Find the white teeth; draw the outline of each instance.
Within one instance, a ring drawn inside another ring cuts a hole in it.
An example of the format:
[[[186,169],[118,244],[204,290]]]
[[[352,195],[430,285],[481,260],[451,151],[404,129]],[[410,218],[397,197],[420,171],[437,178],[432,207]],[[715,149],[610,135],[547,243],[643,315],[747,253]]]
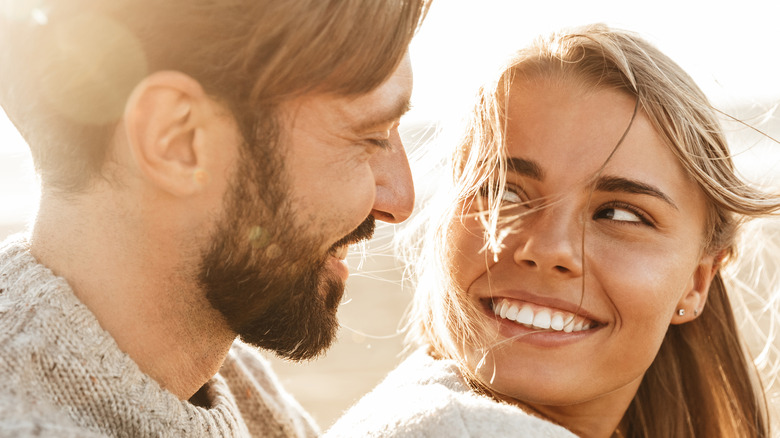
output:
[[[505,318],[509,308],[509,304],[507,302],[503,302],[500,310],[500,314],[501,318]]]
[[[551,316],[550,312],[546,310],[541,311],[536,313],[533,320],[533,326],[538,328],[545,329],[550,329]]]
[[[516,305],[512,305],[506,313],[505,319],[515,320],[518,313],[518,308]]]
[[[501,308],[503,307],[503,302],[501,302],[497,304],[494,304],[493,308],[494,312],[496,315],[500,315]]]
[[[564,322],[563,315],[559,313],[555,313],[552,317],[551,321],[550,326],[553,330],[559,331],[563,330],[564,324]]]
[[[528,306],[524,306],[519,312],[517,316],[516,315],[516,320],[518,323],[530,325],[533,323],[534,313],[532,309]]]
[[[571,333],[573,331],[574,325],[574,319],[573,317],[569,317],[565,322],[563,329],[563,331],[567,333]]]
[[[592,321],[574,315],[548,309],[539,309],[535,312],[533,306],[529,305],[515,304],[505,300],[501,300],[500,302],[493,304],[493,312],[503,319],[511,320],[528,327],[546,330],[562,331],[566,333],[576,332],[589,329],[593,326]]]

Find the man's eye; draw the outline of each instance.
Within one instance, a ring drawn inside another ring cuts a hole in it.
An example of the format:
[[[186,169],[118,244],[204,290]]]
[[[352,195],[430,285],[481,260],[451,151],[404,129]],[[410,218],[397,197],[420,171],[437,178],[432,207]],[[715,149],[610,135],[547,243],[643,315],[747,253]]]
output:
[[[369,139],[368,141],[369,143],[382,149],[390,149],[391,147],[390,141],[387,139]]]

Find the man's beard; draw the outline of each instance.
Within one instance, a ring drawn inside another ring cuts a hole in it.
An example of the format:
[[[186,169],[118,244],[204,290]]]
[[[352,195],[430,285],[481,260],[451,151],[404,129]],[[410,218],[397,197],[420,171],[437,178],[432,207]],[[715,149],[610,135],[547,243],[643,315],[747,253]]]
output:
[[[294,212],[289,202],[289,192],[283,178],[273,178],[274,183],[257,187],[268,178],[258,179],[250,170],[238,171],[229,190],[223,216],[219,221],[208,248],[202,258],[198,280],[212,306],[222,314],[230,328],[241,337],[244,342],[273,351],[281,357],[293,360],[311,359],[324,351],[332,344],[338,330],[337,309],[345,288],[344,281],[326,268],[330,251],[324,253],[321,242],[304,229],[291,226]],[[339,246],[370,238],[374,230],[374,218],[370,215],[359,227],[332,246],[331,250]],[[283,191],[284,195],[273,208],[268,209],[268,199],[259,200],[261,191]]]

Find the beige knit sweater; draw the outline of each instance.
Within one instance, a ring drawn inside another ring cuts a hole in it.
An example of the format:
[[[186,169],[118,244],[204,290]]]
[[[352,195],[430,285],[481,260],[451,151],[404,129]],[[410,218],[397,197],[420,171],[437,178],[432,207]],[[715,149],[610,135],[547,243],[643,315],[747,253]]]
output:
[[[325,433],[324,438],[512,438],[578,438],[574,434],[562,427],[537,417],[532,416],[515,406],[476,393],[465,381],[456,363],[451,360],[436,360],[429,355],[425,346],[416,351],[397,367],[373,390],[359,401]]]
[[[177,436],[204,437],[260,436],[265,437],[308,437],[317,435],[317,426],[294,399],[282,389],[266,361],[253,348],[236,341],[218,374],[207,383],[206,390],[212,406],[208,410],[180,400],[138,369],[133,360],[119,349],[112,337],[102,329],[95,317],[74,295],[68,283],[34,260],[24,237],[15,236],[0,244],[0,397],[0,436],[29,436],[90,437],[94,436],[159,437]]]

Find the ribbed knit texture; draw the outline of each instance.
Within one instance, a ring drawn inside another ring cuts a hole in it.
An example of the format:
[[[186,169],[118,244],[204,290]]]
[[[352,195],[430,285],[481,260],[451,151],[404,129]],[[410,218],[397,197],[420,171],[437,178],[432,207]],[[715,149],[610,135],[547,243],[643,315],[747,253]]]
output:
[[[15,236],[0,244],[0,376],[2,383],[0,394],[0,436],[30,436],[89,437],[93,436],[148,437],[186,436],[191,437],[312,437],[317,435],[317,426],[294,399],[282,389],[267,362],[255,349],[236,341],[218,374],[207,383],[206,390],[211,406],[208,410],[180,400],[140,370],[130,357],[121,351],[109,333],[102,329],[94,315],[80,302],[64,279],[56,276],[33,258],[25,237]]]
[[[476,393],[466,384],[453,360],[434,360],[424,349],[419,349],[388,375],[377,387],[354,406],[325,434],[325,438],[471,438],[492,437],[577,438],[574,434],[562,427],[528,414],[515,406],[500,402]]]

